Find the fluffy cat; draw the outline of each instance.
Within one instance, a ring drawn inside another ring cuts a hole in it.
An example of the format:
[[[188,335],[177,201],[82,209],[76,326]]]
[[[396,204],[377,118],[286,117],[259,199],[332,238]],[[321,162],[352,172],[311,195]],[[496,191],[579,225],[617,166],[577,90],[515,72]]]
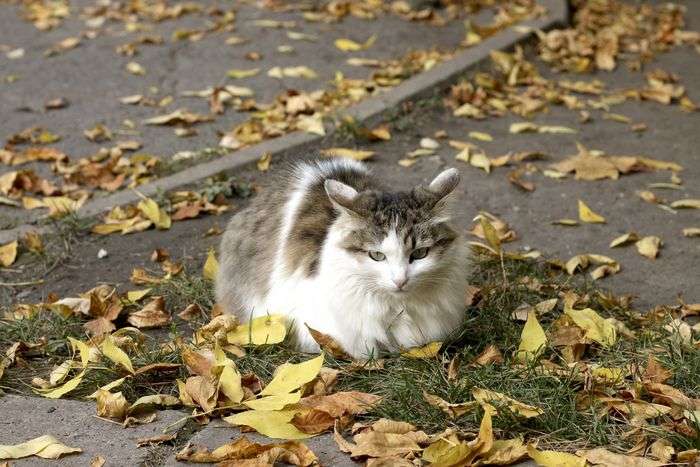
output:
[[[237,315],[242,321],[267,314],[283,314],[294,324],[292,334],[297,349],[310,352],[319,350],[304,324],[332,337],[354,358],[366,358],[382,351],[396,351],[440,340],[461,325],[465,313],[464,298],[468,268],[468,251],[465,241],[450,225],[448,197],[460,181],[457,169],[444,170],[426,187],[420,186],[408,191],[385,191],[364,164],[347,160],[322,160],[297,164],[272,188],[266,190],[246,209],[232,218],[223,237],[220,249],[221,264],[216,283],[217,300],[227,312]]]

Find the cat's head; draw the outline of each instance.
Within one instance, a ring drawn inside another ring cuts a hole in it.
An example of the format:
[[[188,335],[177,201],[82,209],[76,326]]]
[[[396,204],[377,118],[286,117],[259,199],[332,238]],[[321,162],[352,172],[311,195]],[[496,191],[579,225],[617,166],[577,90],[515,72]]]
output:
[[[389,192],[371,190],[359,192],[350,186],[335,180],[325,180],[325,190],[339,216],[333,227],[334,247],[345,257],[344,266],[352,268],[352,274],[366,285],[377,291],[400,294],[427,287],[439,280],[451,262],[450,251],[458,235],[450,225],[449,196],[461,180],[457,169],[448,169],[439,174],[428,186],[419,186],[409,191]]]

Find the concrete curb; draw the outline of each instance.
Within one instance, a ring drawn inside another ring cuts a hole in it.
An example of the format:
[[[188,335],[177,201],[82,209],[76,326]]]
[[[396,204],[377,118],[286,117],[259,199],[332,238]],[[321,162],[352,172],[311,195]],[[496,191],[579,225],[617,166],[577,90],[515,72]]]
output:
[[[389,110],[408,100],[423,97],[444,87],[472,68],[487,60],[492,50],[507,50],[529,39],[535,30],[546,30],[568,23],[569,11],[567,0],[539,0],[548,11],[544,17],[519,23],[518,31],[511,27],[456,55],[452,60],[442,63],[427,71],[412,77],[384,93],[344,109],[339,112],[352,117],[359,122],[364,122]],[[271,153],[276,160],[290,153],[299,153],[308,147],[321,141],[324,137],[302,132],[294,132],[234,152],[208,162],[202,163],[144,185],[138,187],[139,192],[147,196],[152,196],[159,192],[171,191],[194,183],[222,172],[229,172],[256,162],[263,153]],[[89,201],[77,213],[84,217],[89,217],[108,211],[116,206],[137,202],[140,198],[134,191],[126,190]],[[51,229],[28,223],[0,233],[0,244],[12,241],[31,229],[43,233]],[[334,130],[327,128],[329,135]],[[40,220],[38,215],[32,222]]]

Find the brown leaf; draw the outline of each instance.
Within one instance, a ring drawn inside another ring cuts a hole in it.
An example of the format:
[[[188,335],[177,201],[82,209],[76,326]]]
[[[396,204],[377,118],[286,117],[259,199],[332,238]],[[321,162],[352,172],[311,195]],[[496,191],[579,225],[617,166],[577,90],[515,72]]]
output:
[[[499,349],[494,345],[489,345],[469,364],[473,365],[484,366],[495,363],[499,364],[503,362],[503,357]]]
[[[475,401],[471,401],[459,403],[450,403],[446,401],[438,396],[423,391],[423,398],[431,405],[438,408],[447,414],[451,418],[457,418],[467,413],[471,413],[477,410],[479,403]]]
[[[164,298],[160,296],[156,296],[140,310],[129,315],[128,322],[132,325],[140,329],[150,329],[164,326],[171,321],[171,315],[164,309],[165,305]]]
[[[295,427],[304,433],[311,434],[315,434],[323,432],[334,426],[335,418],[328,413],[322,410],[312,409],[311,411],[299,413],[295,415],[291,422]]]
[[[672,372],[665,368],[664,368],[651,354],[648,359],[646,368],[643,375],[643,380],[654,383],[664,383],[673,376]]]
[[[352,359],[337,342],[331,337],[306,325],[312,337],[318,344],[321,349],[338,359],[346,360],[350,360]]]
[[[354,415],[365,413],[380,401],[381,397],[376,395],[355,391],[340,392],[329,395],[321,396],[310,396],[301,399],[299,403],[300,406],[327,412],[333,417],[337,418],[347,414]]]
[[[168,442],[173,440],[177,437],[177,433],[171,433],[165,434],[157,435],[149,437],[138,438],[136,441],[137,447],[152,446]]]

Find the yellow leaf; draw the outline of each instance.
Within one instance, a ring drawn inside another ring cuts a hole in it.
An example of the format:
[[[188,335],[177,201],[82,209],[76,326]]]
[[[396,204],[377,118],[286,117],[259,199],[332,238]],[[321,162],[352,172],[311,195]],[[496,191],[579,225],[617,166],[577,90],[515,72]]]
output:
[[[638,467],[658,467],[668,464],[665,462],[660,462],[655,460],[634,456],[613,453],[603,448],[598,448],[586,451],[577,451],[577,455],[581,456],[587,460],[593,465],[604,467],[615,467],[619,466]]]
[[[18,241],[16,240],[7,244],[0,246],[0,264],[4,267],[8,267],[14,263],[16,259],[17,255]]]
[[[610,248],[612,248],[626,244],[631,242],[635,242],[639,239],[638,235],[634,232],[630,232],[617,237],[610,242]]]
[[[299,402],[301,398],[301,391],[297,391],[289,394],[278,394],[245,401],[242,404],[254,410],[282,410],[285,406]]]
[[[266,315],[254,319],[248,323],[239,325],[227,334],[227,339],[230,344],[243,345],[251,344],[256,345],[274,344],[282,342],[286,335],[286,330],[285,317],[282,315]]]
[[[488,406],[496,415],[498,409],[490,403],[495,402],[496,405],[507,406],[510,411],[525,418],[530,418],[537,417],[545,412],[540,408],[523,403],[498,392],[480,388],[476,388],[471,391],[474,399],[484,406]]]
[[[509,128],[510,133],[518,134],[520,133],[537,131],[539,127],[535,124],[531,122],[518,122],[516,123],[512,123]]]
[[[297,129],[313,134],[323,136],[326,134],[325,129],[323,123],[322,115],[317,112],[310,116],[301,115],[298,119],[296,125]]]
[[[320,354],[319,356],[307,361],[296,364],[285,363],[278,367],[272,380],[260,393],[261,396],[271,395],[288,394],[314,379],[318,374],[323,364],[324,358],[324,354]]]
[[[469,138],[470,137],[481,141],[489,141],[487,142],[493,141],[493,137],[490,134],[483,132],[472,131],[468,133]]]
[[[33,391],[45,397],[53,399],[57,399],[78,387],[82,380],[85,374],[86,370],[84,370],[73,378],[65,383],[61,386],[47,391],[39,390],[35,390]]]
[[[560,126],[541,126],[537,129],[538,133],[561,134],[568,134],[577,133],[578,131],[574,129],[568,127]]]
[[[343,38],[336,39],[334,43],[337,48],[342,51],[358,51],[366,49],[370,47],[376,40],[376,35],[372,35],[362,44],[361,44],[349,39]]]
[[[269,169],[272,158],[272,154],[268,152],[265,152],[260,158],[257,162],[257,167],[259,171],[264,172],[268,170]]]
[[[519,438],[503,440],[494,440],[492,448],[479,459],[479,463],[483,465],[510,465],[521,459],[527,455],[527,448],[524,444],[523,439]]]
[[[374,151],[362,150],[357,150],[346,148],[335,147],[333,148],[325,149],[320,151],[322,155],[330,157],[340,157],[347,158],[355,160],[362,161],[369,159],[373,157],[375,153]]]
[[[137,302],[144,298],[145,296],[149,294],[152,289],[148,288],[149,289],[127,291],[127,300],[132,304]]]
[[[216,258],[214,249],[212,247],[208,252],[208,253],[203,269],[203,278],[213,281],[215,280],[218,273],[219,268],[219,264]]]
[[[567,226],[578,226],[579,224],[578,220],[563,218],[565,219],[559,219],[552,222],[552,224]]]
[[[238,403],[242,401],[245,394],[242,388],[241,380],[241,376],[233,364],[227,364],[223,369],[219,378],[219,389],[232,403]]]
[[[447,414],[451,418],[456,418],[468,413],[474,412],[479,406],[478,402],[474,401],[471,401],[459,403],[450,403],[446,401],[438,396],[423,391],[423,398],[431,405],[438,408]]]
[[[515,357],[522,362],[533,360],[542,352],[543,352],[547,342],[546,336],[542,328],[537,319],[535,311],[531,310],[528,313],[528,317],[521,335],[521,341]]]
[[[480,222],[484,235],[484,237],[487,242],[496,252],[496,253],[500,254],[501,250],[501,244],[499,235],[495,228],[488,219],[484,216],[480,216]]]
[[[49,378],[49,382],[51,386],[55,386],[65,379],[65,378],[69,373],[72,368],[73,364],[72,360],[67,360],[51,371]]]
[[[130,415],[139,412],[147,412],[152,410],[156,407],[170,407],[178,405],[181,403],[179,399],[171,395],[161,394],[151,394],[153,395],[143,396],[139,398],[132,404],[128,407],[127,414]]]
[[[222,418],[227,422],[233,425],[242,425],[250,427],[254,429],[259,433],[272,438],[293,440],[294,439],[303,439],[315,436],[312,434],[307,434],[302,432],[290,423],[299,410],[273,411],[250,410]]]
[[[639,253],[640,254],[650,259],[655,259],[658,254],[659,249],[662,244],[662,242],[660,238],[656,236],[647,236],[634,243]]]
[[[126,416],[129,405],[126,399],[121,392],[111,393],[105,390],[99,389],[96,396],[97,415],[101,417],[113,418],[123,420]]]
[[[491,167],[491,160],[482,152],[476,152],[470,155],[469,163],[473,166],[482,169],[488,173],[490,173]]]
[[[689,208],[700,209],[700,199],[683,199],[672,202],[670,206],[677,209],[684,208]]]
[[[0,445],[0,460],[17,459],[35,455],[39,457],[51,459],[56,459],[65,454],[78,453],[83,451],[79,448],[73,448],[64,445],[50,435],[44,435],[23,443],[14,445]]]
[[[606,347],[612,346],[617,341],[617,334],[616,329],[610,320],[603,319],[600,315],[591,308],[587,308],[580,310],[576,310],[565,304],[564,310],[566,315],[570,317],[576,325],[585,331],[585,337],[597,342]]]
[[[470,454],[472,450],[466,443],[459,440],[454,434],[446,438],[440,438],[425,449],[422,455],[422,460],[429,462],[434,466],[443,467],[458,465],[467,465],[462,463]]]
[[[527,448],[528,455],[539,465],[543,467],[586,467],[586,459],[577,456],[572,454],[554,451],[539,451],[533,446],[529,445]]]
[[[151,197],[140,200],[136,207],[159,229],[169,229],[171,226],[171,217],[162,209],[158,205]]]
[[[120,386],[125,382],[126,378],[127,377],[123,377],[113,381],[103,386],[102,386],[96,391],[87,397],[88,399],[92,399],[96,398],[100,390],[109,391],[116,388]]]
[[[130,359],[126,353],[118,347],[114,343],[112,336],[107,336],[103,342],[101,348],[103,355],[112,361],[122,366],[126,369],[132,374],[135,372],[132,364]]]
[[[579,218],[582,221],[588,223],[606,223],[605,218],[597,214],[590,209],[582,200],[578,200]]]
[[[405,357],[419,359],[433,358],[437,355],[442,345],[442,342],[433,342],[421,347],[413,348],[402,353],[401,355]]]
[[[227,75],[229,78],[236,79],[240,79],[254,76],[259,73],[260,69],[258,67],[253,69],[242,70],[238,69],[232,69],[228,70]]]

